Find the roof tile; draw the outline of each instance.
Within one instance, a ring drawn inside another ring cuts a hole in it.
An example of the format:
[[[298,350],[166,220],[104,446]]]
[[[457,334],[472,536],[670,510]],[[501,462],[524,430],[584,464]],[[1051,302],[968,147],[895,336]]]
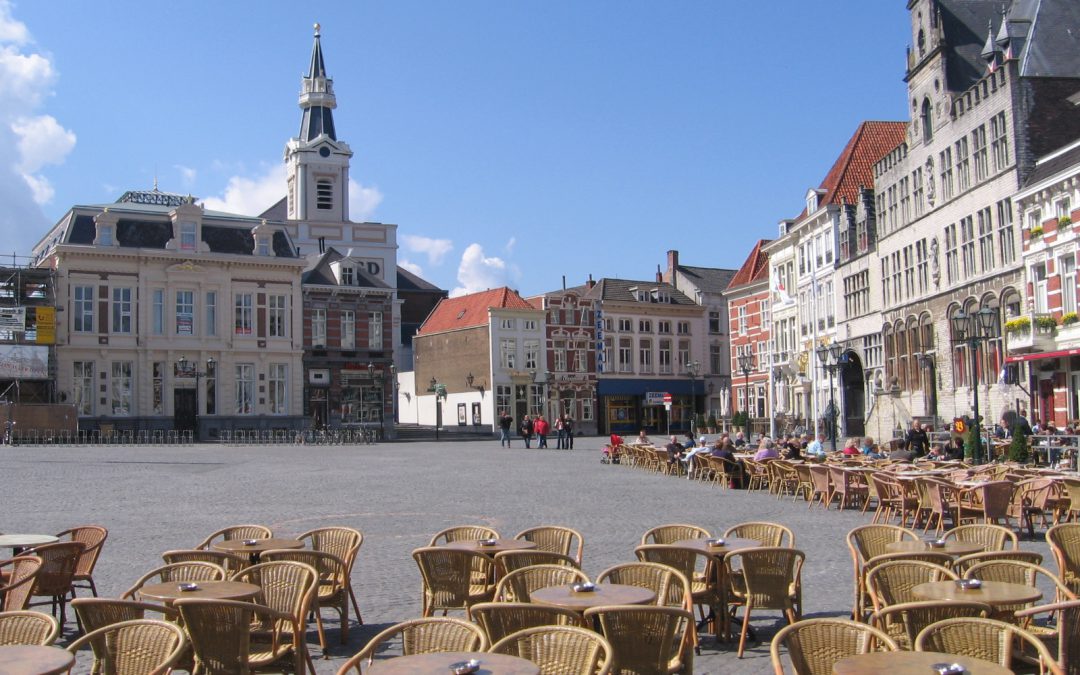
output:
[[[425,335],[460,329],[488,325],[488,309],[517,309],[532,310],[536,309],[515,291],[506,287],[502,287],[467,295],[442,299],[418,330],[417,335]]]

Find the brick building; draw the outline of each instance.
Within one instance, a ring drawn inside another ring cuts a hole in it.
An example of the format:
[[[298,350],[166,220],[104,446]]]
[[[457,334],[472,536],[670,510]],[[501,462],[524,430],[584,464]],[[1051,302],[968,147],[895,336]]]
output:
[[[769,317],[770,296],[769,279],[769,256],[764,250],[770,240],[759,240],[733,278],[723,294],[728,303],[730,332],[732,384],[729,396],[731,413],[748,412],[753,430],[760,432],[768,431],[769,404],[768,399],[769,372],[768,345],[771,338],[772,323]],[[750,367],[744,371],[740,366],[743,361]]]

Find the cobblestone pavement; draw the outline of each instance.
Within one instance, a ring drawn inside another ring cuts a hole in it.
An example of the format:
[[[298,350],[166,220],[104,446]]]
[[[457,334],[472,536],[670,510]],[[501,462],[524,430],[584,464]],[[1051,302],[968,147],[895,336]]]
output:
[[[117,596],[142,573],[160,564],[162,550],[192,547],[212,531],[236,523],[261,523],[286,536],[327,524],[359,528],[365,536],[353,578],[365,625],[350,629],[348,645],[340,645],[337,620],[327,612],[330,660],[320,660],[314,626],[309,634],[319,673],[331,673],[380,629],[398,621],[420,616],[420,577],[409,552],[428,543],[431,534],[452,525],[480,522],[508,537],[537,524],[566,524],[584,533],[584,571],[591,576],[616,563],[634,560],[633,549],[646,529],[663,523],[692,522],[720,535],[729,526],[749,520],[770,520],[790,526],[807,558],[804,574],[806,616],[846,616],[852,604],[852,569],[844,533],[871,518],[854,511],[823,510],[757,493],[751,494],[599,463],[601,439],[580,439],[574,451],[501,449],[497,442],[404,443],[354,447],[31,447],[0,448],[3,503],[0,532],[56,532],[78,524],[102,524],[111,530],[95,575],[101,594]],[[779,611],[760,611],[751,620],[761,642],[751,644],[743,660],[736,659],[734,648],[704,635],[695,673],[770,673],[768,640],[781,625]],[[1042,552],[1053,565],[1042,540],[1022,545]],[[75,624],[69,621],[63,641],[71,640]]]

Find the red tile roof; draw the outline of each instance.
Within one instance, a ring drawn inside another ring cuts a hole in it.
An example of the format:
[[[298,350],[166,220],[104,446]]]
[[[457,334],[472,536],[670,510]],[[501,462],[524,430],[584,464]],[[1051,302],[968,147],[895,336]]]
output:
[[[418,330],[417,335],[424,335],[460,329],[488,325],[488,310],[494,308],[533,310],[535,308],[526,301],[515,291],[506,287],[450,298],[443,298]]]
[[[857,203],[860,187],[872,188],[874,184],[873,165],[905,140],[907,123],[897,122],[865,121],[857,129],[819,187],[826,193],[819,203],[822,206],[844,202],[851,204]],[[798,219],[804,218],[807,214],[804,208]]]
[[[768,255],[762,249],[770,240],[761,239],[755,245],[753,249],[743,264],[732,278],[727,288],[729,290],[753,282],[769,278]]]

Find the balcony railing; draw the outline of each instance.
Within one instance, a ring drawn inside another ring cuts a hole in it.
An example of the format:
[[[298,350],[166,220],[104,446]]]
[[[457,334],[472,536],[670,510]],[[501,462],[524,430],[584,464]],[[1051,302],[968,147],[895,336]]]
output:
[[[1033,312],[1022,316],[1008,320],[1005,325],[1006,343],[1008,353],[1043,351],[1052,350],[1055,345],[1059,325],[1051,313]]]

